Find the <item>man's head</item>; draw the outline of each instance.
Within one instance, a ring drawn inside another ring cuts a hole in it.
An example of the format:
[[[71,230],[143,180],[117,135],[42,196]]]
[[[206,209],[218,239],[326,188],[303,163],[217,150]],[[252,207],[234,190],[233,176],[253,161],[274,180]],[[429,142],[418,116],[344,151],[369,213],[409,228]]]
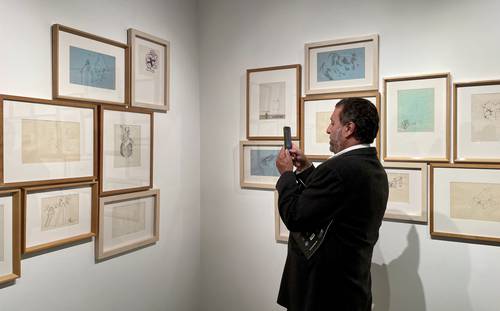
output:
[[[372,143],[377,134],[379,127],[379,117],[375,106],[369,101],[362,98],[355,97],[353,98],[346,98],[337,103],[334,111],[330,119],[331,121],[326,131],[330,137],[330,151],[336,153],[351,146],[362,143],[367,144]]]

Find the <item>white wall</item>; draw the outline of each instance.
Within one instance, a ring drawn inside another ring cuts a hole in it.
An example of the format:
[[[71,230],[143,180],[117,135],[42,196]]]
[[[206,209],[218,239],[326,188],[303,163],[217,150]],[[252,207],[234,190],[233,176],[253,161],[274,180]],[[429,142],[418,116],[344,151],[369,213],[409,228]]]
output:
[[[152,0],[130,1],[66,0],[38,1],[34,0],[12,1],[0,0],[0,43],[0,93],[41,98],[51,98],[51,45],[50,26],[55,22],[118,41],[126,43],[126,31],[129,26],[171,41],[172,54],[171,110],[166,114],[155,114],[154,185],[161,190],[160,227],[160,241],[154,245],[98,264],[94,263],[94,242],[89,242],[32,257],[22,260],[22,275],[13,286],[0,286],[0,311],[30,310],[198,310],[200,259],[200,242],[199,238],[200,218],[200,107],[199,102],[197,4],[195,0]]]
[[[245,138],[245,69],[297,63],[304,64],[303,43],[376,33],[380,34],[380,78],[391,76],[451,71],[454,81],[500,78],[500,27],[500,1],[417,1],[383,0],[376,1],[344,0],[291,1],[279,0],[213,0],[200,2],[201,123],[202,185],[201,197],[202,201],[201,251],[202,261],[202,310],[282,310],[275,302],[286,253],[286,245],[274,243],[273,192],[269,191],[246,190],[239,187],[239,172],[238,141]],[[375,311],[424,310],[452,310],[456,311],[500,310],[498,294],[500,274],[500,247],[429,239],[429,226],[384,222],[381,229],[381,238],[375,249],[373,267]]]

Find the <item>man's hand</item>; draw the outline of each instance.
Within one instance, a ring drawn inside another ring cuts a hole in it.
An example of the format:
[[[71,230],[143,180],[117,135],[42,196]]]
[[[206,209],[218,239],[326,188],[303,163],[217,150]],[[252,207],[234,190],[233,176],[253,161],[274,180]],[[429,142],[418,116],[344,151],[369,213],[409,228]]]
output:
[[[289,152],[293,162],[293,164],[297,169],[298,173],[310,167],[312,164],[303,153],[295,144],[292,144],[292,147]]]
[[[276,166],[280,174],[282,174],[285,172],[289,171],[293,171],[293,163],[292,158],[288,150],[282,148],[276,160]]]

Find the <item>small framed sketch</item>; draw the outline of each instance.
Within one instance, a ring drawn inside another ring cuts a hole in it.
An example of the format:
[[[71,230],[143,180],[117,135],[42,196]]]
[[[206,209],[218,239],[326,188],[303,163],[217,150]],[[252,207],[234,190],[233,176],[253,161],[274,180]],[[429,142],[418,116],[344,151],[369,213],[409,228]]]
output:
[[[484,164],[431,164],[431,180],[430,189],[431,193],[430,208],[431,237],[456,239],[500,243],[500,165]]]
[[[373,103],[376,107],[380,115],[380,93],[377,91],[369,92],[358,92],[338,94],[320,95],[313,95],[307,96],[302,99],[301,114],[302,131],[301,135],[303,144],[303,150],[309,159],[314,160],[326,160],[334,154],[330,151],[330,138],[326,131],[331,121],[330,118],[335,108],[335,105],[343,99],[350,97],[362,97]],[[379,133],[372,144],[372,146],[380,150],[379,145],[380,144]]]
[[[289,232],[282,220],[279,213],[278,204],[278,200],[279,196],[278,191],[275,190],[274,193],[275,202],[274,206],[275,214],[275,240],[279,242],[288,242],[289,234]]]
[[[170,57],[170,42],[159,38],[134,29],[128,29],[128,45],[130,46],[131,72],[131,106],[147,108],[162,112],[169,110],[169,105]]]
[[[378,35],[370,35],[366,36],[311,43],[305,44],[305,94],[312,94],[342,92],[374,90],[378,90]]]
[[[0,95],[0,110],[2,114],[0,121],[0,131],[4,134],[0,137],[3,146],[0,154],[3,170],[0,170],[0,185],[13,186],[83,181],[94,180],[97,175],[97,109],[94,105],[82,103],[74,103],[4,95]]]
[[[78,30],[57,24],[53,24],[52,29],[52,63],[53,85],[53,97],[58,98],[111,104],[124,105],[128,102],[127,93],[128,75],[127,58],[128,49],[127,45]]]
[[[500,162],[500,80],[494,81],[480,81],[454,84],[454,131],[453,135],[454,141],[454,162]]]
[[[96,215],[98,191],[96,182],[81,183],[23,188],[23,195],[24,234],[23,245],[23,253],[33,253],[59,246],[87,239],[95,235],[96,231]]]
[[[131,108],[126,110],[116,107],[101,108],[101,141],[100,139],[101,146],[100,162],[101,168],[100,195],[110,195],[135,191],[144,190],[152,188],[153,172],[153,112],[138,108]]]
[[[0,192],[0,284],[9,283],[20,277],[21,273],[21,197],[20,190],[4,190]]]
[[[96,259],[100,260],[141,247],[146,245],[155,243],[159,238],[159,219],[160,193],[158,189],[154,189],[145,191],[118,195],[101,198],[99,206],[99,233],[97,237],[96,250]]]
[[[449,142],[450,124],[449,120],[450,108],[450,77],[449,73],[407,77],[385,78],[384,83],[385,100],[384,105],[384,161],[394,161],[446,162],[450,161]]]
[[[247,87],[246,92],[247,110],[247,138],[250,140],[281,140],[283,136],[283,127],[288,125],[291,129],[292,139],[298,139],[299,131],[299,108],[301,89],[300,90],[301,66],[297,65],[291,65],[253,69],[247,70]]]
[[[384,219],[389,220],[397,220],[421,223],[427,223],[427,163],[386,162],[384,166],[388,178],[389,188],[389,196]]]
[[[278,154],[283,146],[283,142],[261,141],[240,141],[240,184],[241,188],[271,189],[275,189],[276,183],[280,176],[275,164]],[[293,141],[293,143],[299,146],[299,141]]]

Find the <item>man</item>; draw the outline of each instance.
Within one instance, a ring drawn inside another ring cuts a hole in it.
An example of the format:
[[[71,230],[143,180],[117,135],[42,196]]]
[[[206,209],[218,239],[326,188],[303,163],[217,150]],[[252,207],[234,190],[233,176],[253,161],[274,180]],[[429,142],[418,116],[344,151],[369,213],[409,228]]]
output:
[[[290,151],[282,149],[276,161],[276,165],[281,175],[276,186],[279,193],[279,210],[282,220],[290,231],[287,256],[278,298],[278,303],[292,311],[371,311],[371,281],[370,270],[373,247],[378,238],[378,233],[386,207],[388,196],[388,183],[385,171],[377,158],[376,149],[370,146],[378,131],[379,121],[377,110],[370,101],[360,98],[348,98],[340,101],[336,106],[330,119],[331,123],[326,130],[330,137],[330,150],[336,155],[315,168],[294,145]],[[293,165],[298,169],[293,174]]]

